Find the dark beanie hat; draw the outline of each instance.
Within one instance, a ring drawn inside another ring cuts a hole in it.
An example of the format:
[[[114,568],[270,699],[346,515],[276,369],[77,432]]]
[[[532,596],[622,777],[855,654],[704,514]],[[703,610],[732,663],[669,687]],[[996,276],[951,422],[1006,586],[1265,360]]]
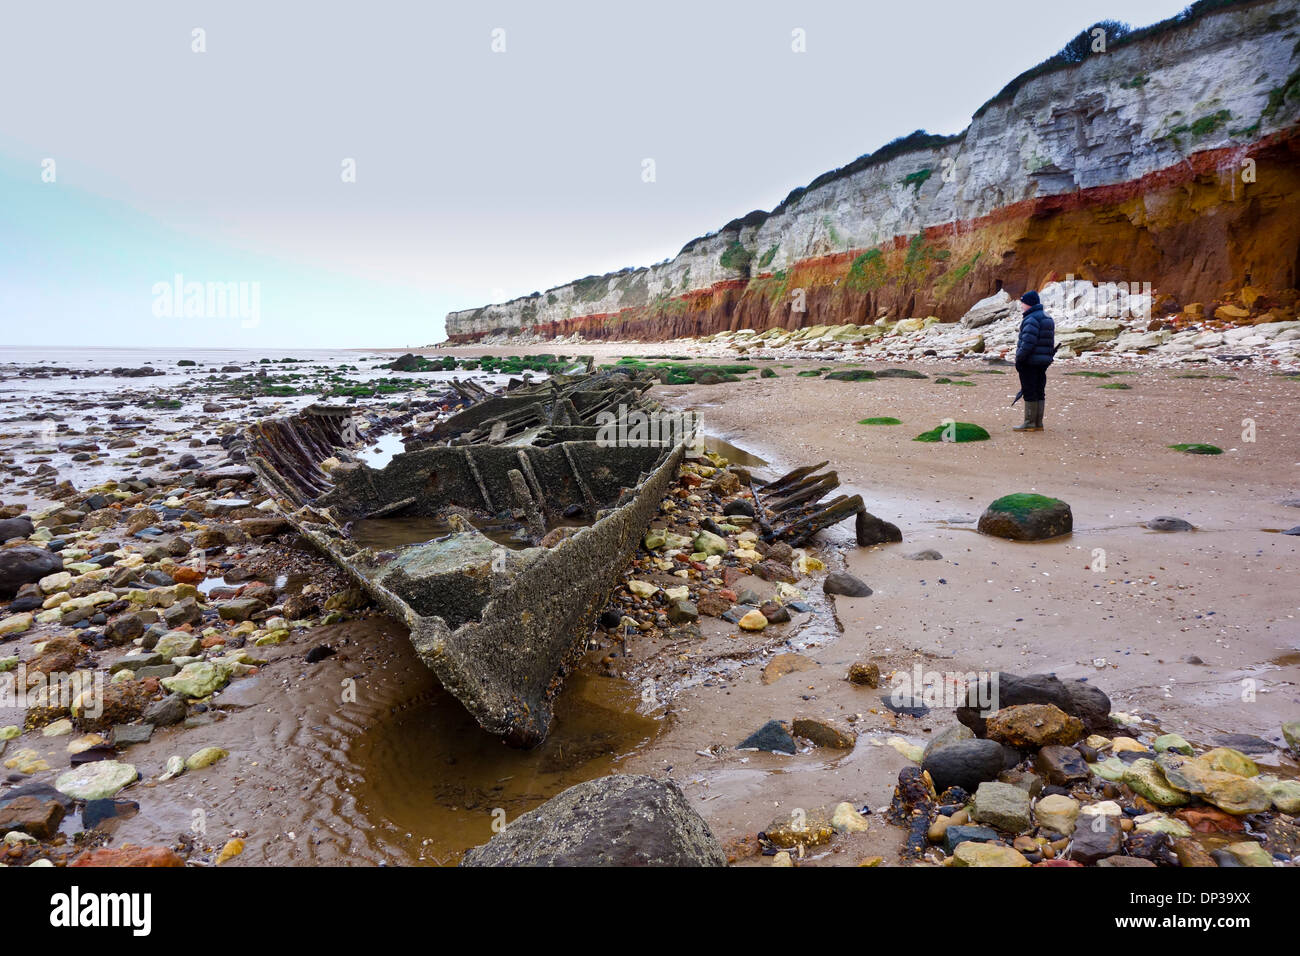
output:
[[[1032,307],[1040,305],[1040,299],[1038,293],[1034,290],[1029,290],[1020,297],[1020,302],[1024,303]]]

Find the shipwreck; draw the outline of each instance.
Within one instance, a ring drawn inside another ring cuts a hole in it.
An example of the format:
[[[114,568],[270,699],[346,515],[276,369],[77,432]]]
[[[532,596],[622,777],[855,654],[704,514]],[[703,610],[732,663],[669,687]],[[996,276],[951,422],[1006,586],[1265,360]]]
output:
[[[541,383],[514,382],[500,395],[471,382],[452,382],[464,408],[422,429],[402,418],[374,419],[362,433],[352,407],[315,405],[290,416],[256,422],[246,429],[246,459],[294,528],[347,572],[382,608],[407,624],[415,651],[485,729],[517,747],[532,747],[546,738],[562,683],[687,455],[700,446],[698,433],[621,444],[609,442],[601,428],[615,416],[663,414],[645,395],[657,378],[643,370],[617,369],[553,377]],[[865,510],[859,495],[820,500],[839,483],[833,472],[819,474],[825,463],[765,483],[746,475],[764,539],[800,544],[822,528],[856,514],[859,543],[863,543]],[[404,450],[377,469],[359,454],[380,432],[402,426]]]

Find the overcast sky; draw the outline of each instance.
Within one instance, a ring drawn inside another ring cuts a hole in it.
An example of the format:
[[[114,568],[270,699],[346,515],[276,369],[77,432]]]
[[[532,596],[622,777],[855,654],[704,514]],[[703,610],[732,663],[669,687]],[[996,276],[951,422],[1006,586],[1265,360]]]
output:
[[[916,128],[949,134],[965,128],[973,111],[1014,76],[1052,54],[1082,28],[1107,17],[1144,25],[1178,12],[1183,0],[912,2],[670,0],[642,3],[241,2],[0,2],[0,345],[405,346],[440,340],[445,312],[541,290],[577,277],[670,258],[687,241],[755,208],[771,209],[792,188]],[[160,289],[179,273],[186,283],[248,282],[259,312],[187,317]],[[791,49],[794,30],[804,31],[806,53]],[[655,182],[642,181],[645,159],[654,160]],[[355,182],[344,182],[347,160],[355,161]]]

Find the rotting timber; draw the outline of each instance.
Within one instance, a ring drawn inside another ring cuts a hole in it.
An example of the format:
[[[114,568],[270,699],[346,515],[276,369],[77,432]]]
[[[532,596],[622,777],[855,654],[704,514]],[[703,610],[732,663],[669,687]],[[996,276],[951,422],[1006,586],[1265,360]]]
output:
[[[294,415],[255,423],[246,430],[247,460],[295,529],[334,560],[387,611],[405,622],[418,655],[484,728],[514,746],[531,747],[545,739],[552,721],[553,703],[609,596],[689,452],[699,445],[691,434],[624,444],[605,441],[600,425],[616,417],[662,411],[644,395],[656,380],[646,372],[615,370],[554,377],[538,384],[515,382],[500,396],[461,382],[452,386],[470,406],[422,431],[406,426],[405,450],[378,470],[360,459],[354,408],[315,405]],[[833,471],[820,476],[821,464],[763,484],[747,475],[763,537],[799,545],[828,525],[865,512],[860,496],[840,496],[823,505],[819,500],[839,483]],[[366,442],[396,419],[368,430]]]

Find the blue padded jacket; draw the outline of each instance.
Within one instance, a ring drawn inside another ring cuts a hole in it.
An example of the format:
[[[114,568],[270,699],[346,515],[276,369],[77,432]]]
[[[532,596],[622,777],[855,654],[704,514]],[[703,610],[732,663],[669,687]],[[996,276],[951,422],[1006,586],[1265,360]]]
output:
[[[1055,350],[1054,331],[1054,321],[1039,304],[1024,314],[1019,330],[1019,335],[1015,362],[1039,366],[1046,366],[1052,364]]]

